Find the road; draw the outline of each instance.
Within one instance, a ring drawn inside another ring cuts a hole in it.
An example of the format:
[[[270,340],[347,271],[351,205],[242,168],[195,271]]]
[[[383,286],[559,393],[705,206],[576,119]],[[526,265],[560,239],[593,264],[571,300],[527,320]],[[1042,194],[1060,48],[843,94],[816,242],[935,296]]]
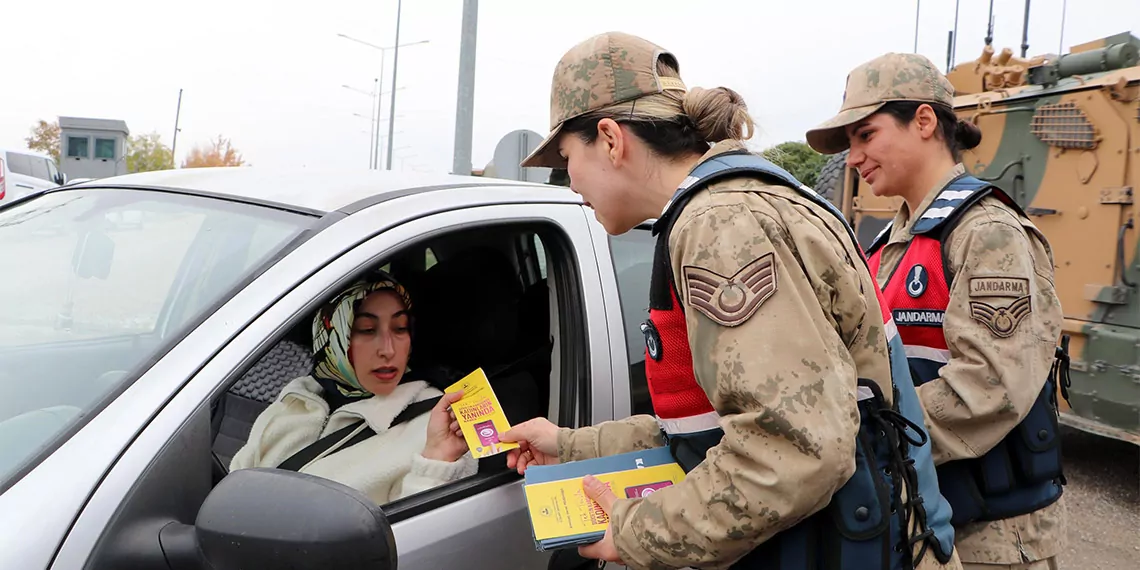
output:
[[[1068,543],[1059,559],[1061,569],[1102,570],[1135,570],[1140,568],[1140,447],[1064,428],[1062,443],[1068,482],[1065,493],[1068,516]]]

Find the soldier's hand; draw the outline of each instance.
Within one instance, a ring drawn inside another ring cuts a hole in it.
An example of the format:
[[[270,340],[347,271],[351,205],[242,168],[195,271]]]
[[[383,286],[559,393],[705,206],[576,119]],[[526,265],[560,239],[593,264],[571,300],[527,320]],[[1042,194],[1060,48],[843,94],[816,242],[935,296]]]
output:
[[[543,418],[535,418],[517,425],[500,435],[500,442],[517,442],[521,447],[508,451],[507,460],[507,468],[516,469],[519,474],[524,474],[527,467],[531,465],[551,465],[559,463],[558,454],[558,426]]]
[[[611,526],[607,527],[604,537],[598,542],[589,545],[578,547],[579,555],[585,558],[598,559],[624,565],[614,543]],[[606,514],[610,514],[617,497],[606,485],[592,476],[585,476],[583,486],[585,493],[588,497],[598,503]]]

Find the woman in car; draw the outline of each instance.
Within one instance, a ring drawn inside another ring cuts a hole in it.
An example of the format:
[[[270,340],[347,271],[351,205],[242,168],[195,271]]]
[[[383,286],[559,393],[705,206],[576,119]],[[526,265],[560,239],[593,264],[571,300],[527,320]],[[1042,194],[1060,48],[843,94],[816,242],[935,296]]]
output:
[[[354,284],[321,308],[313,320],[314,369],[311,375],[297,378],[285,386],[276,400],[256,420],[246,445],[235,455],[230,468],[275,467],[294,469],[342,483],[362,492],[379,505],[475,474],[477,466],[449,407],[462,393],[444,394],[408,370],[412,338],[412,300],[406,288],[386,272],[376,271]],[[442,396],[430,411],[393,426],[393,421],[411,404]],[[313,455],[313,450],[334,441],[329,448]],[[367,438],[359,441],[362,430]]]

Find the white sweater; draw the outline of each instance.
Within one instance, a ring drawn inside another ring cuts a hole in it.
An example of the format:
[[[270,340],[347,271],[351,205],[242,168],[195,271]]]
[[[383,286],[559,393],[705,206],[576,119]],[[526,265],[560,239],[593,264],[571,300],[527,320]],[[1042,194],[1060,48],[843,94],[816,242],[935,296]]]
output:
[[[324,454],[299,469],[303,472],[339,482],[358,490],[380,505],[475,474],[478,462],[468,453],[453,463],[426,459],[421,454],[426,441],[426,430],[430,414],[426,413],[389,429],[392,420],[411,403],[442,395],[440,391],[420,380],[399,384],[392,393],[346,404],[329,415],[329,406],[322,396],[323,389],[311,376],[294,379],[283,388],[277,400],[256,418],[247,442],[234,456],[229,470],[258,467],[275,467],[298,451],[323,437],[363,418],[377,434],[349,448]]]

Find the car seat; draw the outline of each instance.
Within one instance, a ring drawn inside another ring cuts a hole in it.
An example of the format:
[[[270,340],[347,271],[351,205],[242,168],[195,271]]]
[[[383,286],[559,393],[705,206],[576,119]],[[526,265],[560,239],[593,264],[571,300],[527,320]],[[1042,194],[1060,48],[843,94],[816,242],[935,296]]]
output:
[[[286,384],[296,378],[310,374],[312,369],[311,347],[300,344],[294,339],[286,337],[265,354],[230,387],[216,403],[212,411],[213,451],[221,465],[227,470],[232,458],[246,442],[256,419],[275,399]]]
[[[420,286],[416,304],[417,338],[412,357],[412,366],[439,365],[455,370],[461,376],[481,367],[487,375],[510,423],[515,424],[544,414],[546,402],[542,395],[547,378],[535,378],[533,360],[541,361],[544,352],[548,364],[550,347],[548,339],[536,350],[532,339],[524,338],[534,330],[526,318],[546,318],[546,313],[525,316],[524,288],[510,262],[504,254],[490,247],[477,247],[452,254],[428,270]]]

